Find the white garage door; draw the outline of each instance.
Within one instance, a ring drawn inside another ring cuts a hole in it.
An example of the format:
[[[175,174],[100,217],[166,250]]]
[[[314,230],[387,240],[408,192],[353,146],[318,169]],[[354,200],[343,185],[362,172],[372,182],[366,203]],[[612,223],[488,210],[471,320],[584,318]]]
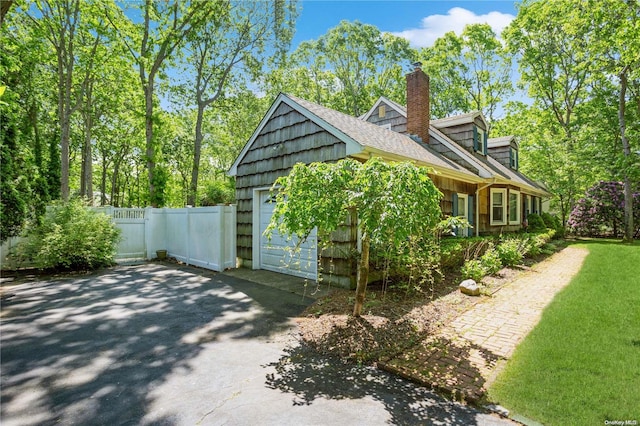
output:
[[[316,280],[317,276],[317,238],[315,230],[300,247],[300,251],[292,254],[287,249],[296,246],[298,239],[294,237],[290,240],[274,231],[269,241],[263,234],[272,217],[275,205],[275,201],[269,191],[260,192],[259,207],[260,255],[260,269],[268,270],[293,275],[305,278]]]

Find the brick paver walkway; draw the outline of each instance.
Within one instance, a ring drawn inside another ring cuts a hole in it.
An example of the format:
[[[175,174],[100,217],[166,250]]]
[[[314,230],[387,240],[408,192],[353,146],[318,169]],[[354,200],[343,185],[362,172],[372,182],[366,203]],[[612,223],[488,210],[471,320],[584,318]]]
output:
[[[500,289],[491,297],[485,297],[446,326],[436,335],[427,339],[410,351],[385,363],[382,367],[421,383],[450,393],[459,398],[477,402],[495,376],[498,361],[510,358],[519,342],[533,329],[540,319],[543,310],[551,301],[559,290],[566,286],[579,270],[588,252],[584,249],[568,247],[537,265]]]

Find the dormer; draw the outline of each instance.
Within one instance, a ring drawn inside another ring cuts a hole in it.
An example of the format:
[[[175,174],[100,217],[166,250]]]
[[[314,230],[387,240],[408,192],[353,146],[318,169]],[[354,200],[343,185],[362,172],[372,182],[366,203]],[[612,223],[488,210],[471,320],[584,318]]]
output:
[[[370,110],[359,118],[363,120],[379,126],[388,130],[391,130],[400,133],[406,133],[407,128],[406,109],[400,105],[383,96],[381,96],[374,104]]]
[[[435,127],[467,150],[481,155],[487,155],[488,149],[487,142],[488,144],[488,125],[481,112],[478,111],[431,121],[431,125]]]
[[[488,151],[489,155],[505,166],[517,171],[519,168],[519,145],[514,136],[504,136],[506,137],[492,138],[488,140]]]

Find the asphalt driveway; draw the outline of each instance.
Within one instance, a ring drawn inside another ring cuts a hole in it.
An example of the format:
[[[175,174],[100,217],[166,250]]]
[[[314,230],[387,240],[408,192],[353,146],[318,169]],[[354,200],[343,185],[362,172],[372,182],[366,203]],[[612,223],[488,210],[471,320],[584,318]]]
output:
[[[0,422],[3,426],[63,424],[118,425],[201,425],[464,424],[503,424],[503,421],[458,403],[447,401],[428,390],[372,368],[347,365],[313,355],[297,344],[293,319],[312,301],[300,296],[233,277],[190,267],[151,263],[137,266],[121,266],[94,274],[26,282],[3,288],[0,317],[1,393]]]

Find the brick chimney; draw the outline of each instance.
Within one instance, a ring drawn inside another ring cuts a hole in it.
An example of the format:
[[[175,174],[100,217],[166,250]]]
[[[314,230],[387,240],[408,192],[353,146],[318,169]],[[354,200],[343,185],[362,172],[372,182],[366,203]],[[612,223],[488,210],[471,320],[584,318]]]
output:
[[[429,77],[422,71],[420,62],[413,63],[414,71],[406,75],[407,93],[407,131],[409,135],[417,135],[425,143],[429,143],[430,105],[430,100]]]

